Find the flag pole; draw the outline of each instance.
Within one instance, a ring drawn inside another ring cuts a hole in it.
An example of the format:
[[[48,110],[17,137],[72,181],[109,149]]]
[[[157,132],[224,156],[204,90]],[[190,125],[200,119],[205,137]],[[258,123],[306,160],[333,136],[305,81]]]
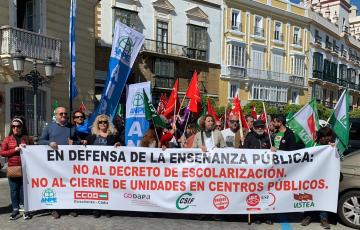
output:
[[[226,128],[226,124],[227,112],[227,104],[228,104],[227,102],[225,108],[224,121],[224,125],[223,130],[227,129]]]
[[[186,131],[186,129],[190,115],[191,111],[189,111],[189,113],[187,117],[184,129],[183,134],[183,136]]]
[[[158,143],[159,145],[160,142],[157,131],[156,126],[154,122],[153,118],[151,119],[154,126],[154,128],[156,136]]]
[[[243,138],[244,140],[243,131],[243,127],[241,119],[241,112],[239,109],[239,119],[238,117],[239,121],[240,129],[239,129],[241,141],[242,147],[244,143],[244,142]],[[239,94],[238,92],[238,96],[239,98]]]
[[[273,147],[272,144],[272,142],[270,134],[269,125],[268,123],[266,110],[264,102],[262,102],[263,106],[263,111],[265,115],[265,119],[266,127],[268,131],[269,140],[270,142],[270,146]]]

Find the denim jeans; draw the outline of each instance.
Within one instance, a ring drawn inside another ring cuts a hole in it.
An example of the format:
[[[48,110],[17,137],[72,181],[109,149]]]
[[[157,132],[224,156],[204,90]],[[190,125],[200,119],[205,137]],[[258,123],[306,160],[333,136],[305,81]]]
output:
[[[23,185],[23,178],[21,177],[17,178],[8,178],[9,182],[10,190],[10,194],[12,206],[13,211],[14,210],[18,210],[20,205],[22,205],[24,204]]]

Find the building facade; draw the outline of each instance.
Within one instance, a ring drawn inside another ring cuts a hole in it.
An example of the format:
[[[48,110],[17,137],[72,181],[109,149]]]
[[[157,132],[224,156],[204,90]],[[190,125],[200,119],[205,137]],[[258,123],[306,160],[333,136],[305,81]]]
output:
[[[225,104],[239,92],[241,103],[245,105],[248,101],[257,100],[265,101],[273,105],[282,105],[287,103],[304,104],[307,100],[307,82],[309,71],[309,61],[307,57],[309,50],[309,25],[308,10],[303,6],[286,1],[276,0],[225,0],[223,7],[223,20],[222,63],[219,90],[221,104]]]
[[[324,1],[305,1],[304,4],[309,10],[309,17],[311,18],[310,29],[310,43],[311,47],[309,60],[312,64],[310,67],[311,76],[309,79],[309,98],[315,98],[329,108],[333,108],[344,89],[349,87],[350,97],[350,104],[352,108],[358,108],[360,104],[360,42],[359,37],[354,29],[354,25],[356,20],[356,12],[351,13],[351,6],[349,0],[328,0]]]
[[[98,5],[96,23],[97,27],[96,32],[97,39],[96,48],[96,95],[100,98],[104,81],[105,81],[115,21],[118,20],[144,34],[146,40],[137,60],[134,65],[133,70],[129,78],[128,83],[151,81],[153,101],[157,101],[162,93],[169,94],[176,79],[179,79],[179,94],[184,95],[194,70],[199,71],[199,85],[202,95],[210,96],[217,101],[221,58],[221,0],[215,0],[141,0],[103,0]]]
[[[32,88],[24,81],[20,81],[17,75],[14,71],[12,58],[16,51],[20,50],[22,55],[26,56],[24,74],[29,73],[33,67],[32,61],[36,60],[38,71],[44,76],[44,67],[43,62],[49,57],[56,63],[55,74],[50,83],[40,87],[37,101],[38,121],[38,133],[40,134],[44,125],[51,121],[52,111],[52,104],[56,99],[60,105],[68,107],[69,51],[68,41],[70,1],[42,0],[16,0],[12,1],[0,0],[0,111],[0,140],[7,134],[11,117],[22,114],[27,120],[27,124],[31,134],[33,134],[34,123],[33,118],[33,109],[34,101]],[[91,111],[92,107],[95,69],[94,28],[94,8],[96,1],[85,0],[87,1],[78,1],[76,28],[76,50],[77,56],[76,71],[79,96],[74,102],[74,108],[78,107],[82,100]]]

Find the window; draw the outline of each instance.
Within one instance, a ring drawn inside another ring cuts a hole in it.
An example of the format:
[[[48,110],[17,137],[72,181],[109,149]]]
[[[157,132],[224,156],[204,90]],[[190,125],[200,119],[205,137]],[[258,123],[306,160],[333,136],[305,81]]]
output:
[[[251,91],[250,100],[261,100],[275,102],[279,102],[286,103],[287,101],[287,88],[278,86],[267,85],[259,84],[253,84],[252,87]]]
[[[239,11],[237,10],[232,10],[232,14],[231,27],[232,30],[236,30],[241,31],[241,16]]]
[[[262,37],[264,37],[263,22],[263,18],[260,16],[255,15],[254,26],[254,35]]]
[[[313,97],[317,98],[315,99],[319,101],[322,99],[322,89],[320,85],[315,84],[313,88]]]
[[[156,76],[155,79],[155,85],[156,87],[167,88],[172,88],[173,85],[175,81],[175,62],[172,60],[158,58],[156,59],[155,60],[155,68],[154,72]]]
[[[272,56],[272,72],[281,73],[283,72],[283,54],[279,54],[273,53]]]
[[[137,29],[138,23],[138,13],[133,11],[123,9],[119,8],[114,8],[114,17],[113,26],[115,26],[115,22],[118,20],[124,24],[134,29]]]
[[[230,86],[229,93],[229,98],[234,98],[237,94],[239,91],[239,84],[235,82],[229,82]]]
[[[283,41],[283,36],[281,32],[282,30],[282,26],[281,22],[275,22],[274,36],[274,40],[281,41]]]
[[[298,56],[294,56],[291,60],[291,71],[294,76],[298,76],[305,77],[305,72],[304,57]]]
[[[313,60],[313,77],[322,79],[323,74],[323,55],[321,53],[315,52],[314,51]]]
[[[35,134],[34,133],[34,120],[33,113],[34,104],[33,89],[29,87],[15,87],[10,89],[10,118],[13,118],[15,116],[21,116],[25,117],[28,130],[31,135]],[[46,119],[46,96],[45,98],[46,93],[42,90],[38,90],[37,101],[37,119],[38,135],[40,135],[42,130],[45,125]]]
[[[35,32],[40,32],[41,28],[41,24],[42,24],[40,20],[41,14],[41,1],[31,0],[22,0],[16,2],[17,6],[16,5],[17,27],[20,28]]]
[[[346,79],[347,73],[347,65],[343,64],[340,64],[339,67],[339,84],[343,86],[346,86],[346,82],[347,78]]]
[[[294,104],[299,104],[299,90],[297,89],[292,89],[291,92],[291,103]]]
[[[322,39],[323,38],[319,35],[319,31],[317,30],[315,30],[315,42],[321,45]]]
[[[262,51],[253,49],[252,52],[252,68],[254,69],[263,70],[264,66],[264,52]]]
[[[202,60],[207,60],[208,39],[207,27],[202,27],[189,24],[188,27],[188,55],[190,58]]]
[[[246,66],[246,50],[245,46],[242,45],[230,44],[228,46],[228,65],[233,66],[245,68]]]
[[[301,31],[299,27],[294,27],[293,43],[293,44],[297,45],[301,45],[302,44],[301,39]]]
[[[157,24],[157,37],[156,35],[157,43],[157,52],[166,53],[168,52],[168,23],[166,22],[158,21]]]

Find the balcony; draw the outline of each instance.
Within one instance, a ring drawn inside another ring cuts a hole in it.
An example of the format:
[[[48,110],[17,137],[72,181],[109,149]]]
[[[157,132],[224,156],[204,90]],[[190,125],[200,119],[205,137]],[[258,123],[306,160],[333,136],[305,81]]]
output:
[[[305,81],[304,77],[289,74],[270,71],[266,70],[254,69],[248,68],[247,71],[247,77],[262,80],[268,80],[292,84],[300,86],[305,86]]]
[[[343,26],[342,31],[343,32],[346,34],[349,34],[349,27],[347,26]]]
[[[322,37],[317,35],[315,37],[315,44],[317,44],[321,46],[322,41]]]
[[[163,42],[154,40],[146,39],[144,43],[144,51],[157,53],[175,56],[200,60],[206,61],[207,59],[207,51],[205,50],[201,50],[187,47],[187,46],[180,45],[176,44]]]
[[[293,43],[292,44],[296,46],[302,46],[302,39],[294,38],[293,39]]]
[[[329,50],[333,50],[332,49],[333,44],[331,42],[327,41],[325,43],[325,48]]]
[[[347,58],[347,51],[343,49],[341,51],[341,55],[343,58]]]
[[[284,37],[282,33],[280,33],[277,31],[275,31],[274,36],[274,40],[277,42],[283,42],[284,41]]]
[[[264,29],[260,27],[254,27],[254,35],[258,37],[262,37],[263,39],[264,35]]]
[[[57,63],[61,63],[61,51],[62,41],[59,39],[53,38],[45,35],[32,32],[14,27],[8,26],[2,26],[0,29],[0,56],[10,56],[14,55],[17,50],[21,50],[21,54],[29,58],[45,61],[49,57]]]
[[[322,71],[314,70],[313,73],[313,78],[320,79],[322,80],[323,78],[323,72]]]
[[[339,46],[338,46],[334,44],[333,43],[332,52],[338,54],[339,52]]]
[[[226,66],[223,71],[222,74],[226,77],[239,78],[237,79],[244,78],[246,75],[246,69],[245,67],[235,66]]]
[[[231,26],[231,30],[237,32],[242,32],[242,23],[237,24],[239,25],[233,25]]]
[[[167,76],[160,76],[156,75],[155,78],[155,83],[154,87],[157,88],[163,88],[172,89],[173,86],[175,82],[176,78]]]

